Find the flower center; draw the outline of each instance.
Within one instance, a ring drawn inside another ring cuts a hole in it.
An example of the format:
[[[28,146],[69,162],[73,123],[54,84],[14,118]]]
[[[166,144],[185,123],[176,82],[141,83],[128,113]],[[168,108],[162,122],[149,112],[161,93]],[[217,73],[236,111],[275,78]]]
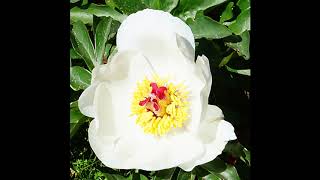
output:
[[[184,123],[188,118],[188,93],[183,85],[183,84],[174,85],[173,83],[168,83],[168,80],[159,78],[160,77],[155,76],[153,82],[146,78],[142,82],[138,82],[136,91],[134,93],[132,102],[131,107],[132,114],[137,116],[136,120],[136,124],[142,127],[145,133],[156,135],[163,135],[167,133],[174,128],[178,128],[182,127]]]

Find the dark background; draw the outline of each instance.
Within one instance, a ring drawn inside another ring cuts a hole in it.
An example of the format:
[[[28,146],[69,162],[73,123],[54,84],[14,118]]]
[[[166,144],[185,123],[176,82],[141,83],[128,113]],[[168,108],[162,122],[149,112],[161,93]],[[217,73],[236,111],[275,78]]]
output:
[[[1,66],[2,84],[1,89],[2,117],[1,135],[2,175],[9,177],[4,179],[30,178],[35,179],[69,179],[69,68],[69,2],[57,1],[53,2],[35,1],[8,1],[2,3],[2,31]],[[317,10],[311,8],[317,6],[307,2],[303,3],[285,2],[281,6],[280,2],[272,2],[252,1],[252,20],[251,45],[252,73],[250,100],[252,105],[252,112],[245,108],[239,118],[252,119],[249,133],[244,130],[238,133],[239,137],[245,141],[252,137],[252,143],[247,142],[251,146],[252,158],[252,179],[313,179],[317,177],[318,168],[317,137],[318,105],[317,72],[318,36],[316,25],[318,21]],[[238,87],[229,87],[225,89],[231,96],[244,100],[239,102],[226,102],[222,99],[215,99],[211,93],[210,102],[218,104],[225,112],[226,118],[232,122],[232,111],[247,103],[244,96]],[[217,78],[213,84],[213,91],[217,96],[225,93],[223,89],[216,88],[222,81]],[[216,74],[223,79],[223,74],[219,71],[211,73]]]

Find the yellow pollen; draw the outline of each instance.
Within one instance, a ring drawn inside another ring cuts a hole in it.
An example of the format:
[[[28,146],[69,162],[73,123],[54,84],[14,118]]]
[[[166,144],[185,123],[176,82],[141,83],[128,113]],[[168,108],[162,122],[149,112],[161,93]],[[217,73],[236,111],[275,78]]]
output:
[[[164,135],[174,128],[181,128],[189,117],[189,106],[188,99],[189,93],[186,88],[183,84],[178,84],[176,85],[172,83],[167,79],[154,76],[151,81],[147,78],[137,83],[137,87],[133,94],[131,109],[132,115],[136,117],[136,124],[140,126],[143,130],[146,133],[158,136]],[[155,87],[150,86],[152,82]]]

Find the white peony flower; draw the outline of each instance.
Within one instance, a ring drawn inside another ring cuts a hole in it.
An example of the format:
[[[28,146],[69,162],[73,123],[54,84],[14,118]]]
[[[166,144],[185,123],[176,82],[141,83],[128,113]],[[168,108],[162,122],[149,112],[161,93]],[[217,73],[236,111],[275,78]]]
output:
[[[208,104],[208,97],[210,92],[212,80],[208,59],[203,55],[198,57],[194,63],[195,46],[194,37],[189,27],[181,20],[163,11],[147,9],[130,15],[122,23],[117,34],[117,44],[118,52],[111,58],[107,64],[95,67],[92,73],[91,85],[83,92],[78,101],[80,111],[85,115],[93,118],[88,131],[90,144],[97,157],[108,167],[120,169],[127,169],[160,170],[178,166],[186,171],[190,171],[196,166],[210,161],[216,158],[223,150],[228,141],[236,139],[233,126],[224,120],[222,111],[216,106]]]

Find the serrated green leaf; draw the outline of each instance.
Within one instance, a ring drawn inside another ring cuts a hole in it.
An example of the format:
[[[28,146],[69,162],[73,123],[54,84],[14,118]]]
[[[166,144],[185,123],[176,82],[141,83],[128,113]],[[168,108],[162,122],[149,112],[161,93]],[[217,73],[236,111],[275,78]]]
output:
[[[92,70],[94,66],[95,63],[96,65],[94,50],[93,45],[92,43],[86,27],[81,21],[77,21],[77,22],[73,24],[73,26],[71,34],[71,41],[73,48],[85,61],[89,69]]]
[[[147,6],[148,8],[161,10],[165,11],[170,12],[176,7],[179,1],[180,0],[141,0],[143,4]]]
[[[229,2],[225,9],[222,13],[220,17],[220,21],[218,22],[222,23],[232,18],[233,16],[233,12],[232,12],[234,4],[233,2]]]
[[[222,3],[226,1],[227,0],[180,0],[179,4],[176,10],[174,11],[174,15],[178,16],[184,20],[186,20],[189,18],[195,18],[196,15],[198,11],[204,10]]]
[[[70,10],[70,16],[71,24],[72,24],[78,21],[82,21],[84,24],[88,24],[92,25],[93,21],[93,15],[89,13],[85,10],[78,8],[80,7],[75,7]]]
[[[103,57],[105,50],[107,40],[110,32],[112,20],[112,18],[108,17],[102,17],[98,25],[97,26],[95,36],[95,49],[96,59],[98,63],[98,64],[102,64]]]
[[[141,1],[142,0],[113,0],[113,2],[119,10],[120,9],[123,13],[128,15],[144,9],[147,8]]]
[[[82,59],[82,58],[72,47],[70,50],[70,58],[73,59]]]
[[[236,5],[239,7],[241,11],[243,11],[249,8],[250,8],[250,0],[239,0]]]
[[[218,157],[213,160],[209,162],[202,165],[200,166],[203,168],[207,170],[212,173],[219,173],[224,171],[227,167],[224,161],[222,160]]]
[[[226,67],[228,71],[239,74],[243,75],[250,76],[250,69],[237,69],[239,70],[231,68],[226,65],[224,66]]]
[[[236,19],[236,20],[231,23],[228,27],[231,31],[237,35],[239,35],[243,33],[244,31],[249,30],[250,30],[250,8],[248,8],[240,13]]]
[[[74,91],[83,90],[87,88],[90,84],[91,80],[91,73],[87,70],[82,67],[78,66],[74,66],[70,68],[70,86]]]
[[[236,43],[232,43],[230,42],[226,43],[227,46],[232,48],[240,55],[238,56],[243,56],[245,60],[248,60],[250,57],[250,48],[249,50],[250,44],[250,35],[248,31],[244,31],[240,36],[242,40],[241,41]]]
[[[227,64],[230,60],[234,52],[233,52],[227,56],[223,58],[219,65],[219,69],[220,68]]]
[[[91,3],[86,11],[87,12],[90,14],[100,17],[110,17],[117,21],[122,22],[127,16],[122,14],[118,12],[112,8],[108,6],[104,5],[99,5],[92,3]]]
[[[182,170],[180,170],[177,177],[177,180],[194,180],[195,179],[195,175],[190,172],[186,172]]]
[[[227,167],[223,172],[219,173],[219,176],[223,178],[221,179],[232,180],[240,180],[240,178],[235,167],[230,165],[227,165]]]
[[[195,37],[195,39],[205,38],[212,39],[219,39],[232,35],[232,33],[227,27],[212,19],[206,16],[204,16],[201,14],[200,14],[196,16],[195,20],[189,19],[188,19],[186,23],[189,25]]]

